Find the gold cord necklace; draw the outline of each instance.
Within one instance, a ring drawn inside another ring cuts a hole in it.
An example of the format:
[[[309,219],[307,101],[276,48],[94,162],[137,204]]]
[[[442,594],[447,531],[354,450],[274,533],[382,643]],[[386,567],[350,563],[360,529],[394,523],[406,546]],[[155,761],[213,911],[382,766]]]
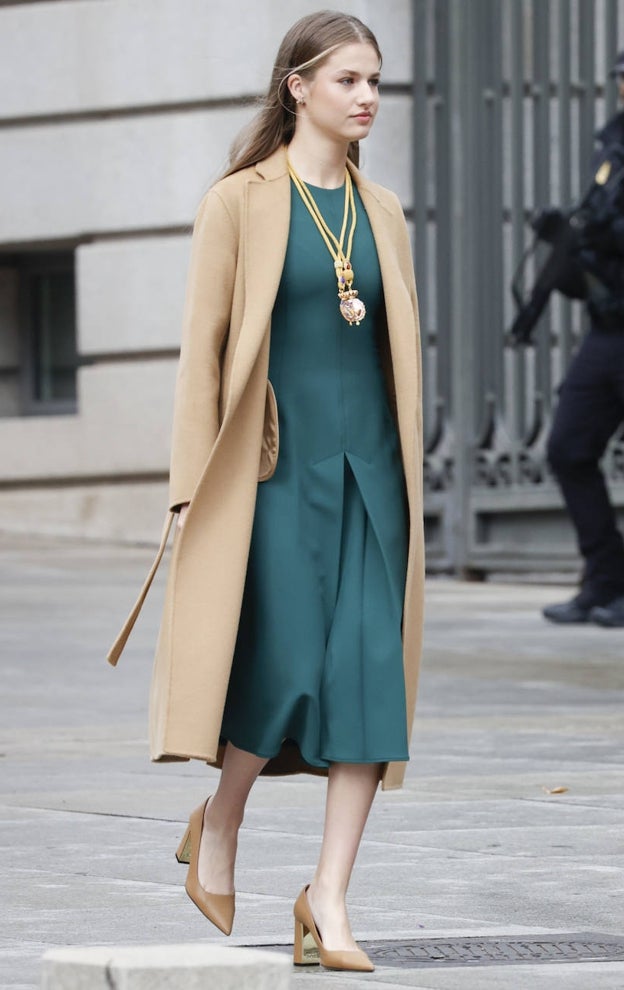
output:
[[[309,189],[288,161],[289,174],[304,203],[311,215],[334,261],[334,265],[337,281],[340,313],[350,325],[359,325],[366,315],[366,309],[362,300],[358,298],[358,292],[353,287],[354,273],[350,260],[357,217],[352,180],[349,171],[345,168],[345,199],[343,220],[339,239],[333,234],[322,215]],[[345,238],[350,214],[351,218],[346,250],[344,248]]]

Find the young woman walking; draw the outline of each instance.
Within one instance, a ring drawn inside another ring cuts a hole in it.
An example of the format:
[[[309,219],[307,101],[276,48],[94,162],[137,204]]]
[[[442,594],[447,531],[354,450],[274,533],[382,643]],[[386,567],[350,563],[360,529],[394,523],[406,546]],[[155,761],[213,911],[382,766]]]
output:
[[[204,197],[195,225],[174,417],[169,524],[178,520],[151,694],[151,745],[153,760],[200,759],[222,767],[218,788],[192,815],[177,856],[190,864],[185,888],[198,908],[227,935],[233,926],[236,843],[250,789],[260,773],[309,772],[328,775],[326,814],[319,865],[295,903],[295,963],[318,962],[335,969],[373,970],[372,963],[354,941],[346,909],[347,888],[376,788],[402,786],[414,709],[422,624],[423,565],[419,330],[413,268],[403,213],[396,197],[358,172],[359,143],[371,130],[379,107],[380,51],[373,33],[355,17],[325,10],[297,21],[281,43],[264,106],[234,147],[228,172]],[[109,659],[117,662],[163,550]]]

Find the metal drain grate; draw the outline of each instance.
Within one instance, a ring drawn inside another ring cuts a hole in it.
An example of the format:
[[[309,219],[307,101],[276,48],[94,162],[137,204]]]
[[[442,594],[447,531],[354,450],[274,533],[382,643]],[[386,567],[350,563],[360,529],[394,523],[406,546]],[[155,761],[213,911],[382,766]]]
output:
[[[362,942],[362,946],[374,962],[381,966],[403,969],[441,967],[567,963],[624,961],[624,938],[594,933],[573,933],[563,935],[502,937],[488,936],[450,939],[442,938]],[[290,952],[288,947],[278,945],[267,947]]]
[[[599,961],[624,961],[624,938],[589,933],[558,936],[531,936],[504,938],[494,936],[488,937],[469,937],[458,939],[423,939],[395,942],[368,942],[364,948],[378,964],[399,968],[410,968],[469,965],[473,966],[560,963]]]

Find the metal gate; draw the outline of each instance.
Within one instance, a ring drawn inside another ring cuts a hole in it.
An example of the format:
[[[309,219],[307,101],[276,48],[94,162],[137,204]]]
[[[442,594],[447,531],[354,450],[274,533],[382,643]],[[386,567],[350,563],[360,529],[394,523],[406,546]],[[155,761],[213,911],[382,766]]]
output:
[[[557,385],[585,328],[583,308],[556,296],[538,326],[535,347],[518,351],[504,345],[504,332],[514,313],[510,287],[513,272],[532,237],[528,219],[538,207],[573,204],[588,183],[594,131],[616,110],[616,86],[608,76],[624,26],[624,0],[414,0],[414,118],[413,155],[415,252],[423,336],[425,395],[425,518],[428,567],[478,575],[491,571],[564,570],[578,566],[573,531],[546,463],[545,447]],[[624,506],[624,434],[622,430],[610,447],[604,463],[615,503]]]

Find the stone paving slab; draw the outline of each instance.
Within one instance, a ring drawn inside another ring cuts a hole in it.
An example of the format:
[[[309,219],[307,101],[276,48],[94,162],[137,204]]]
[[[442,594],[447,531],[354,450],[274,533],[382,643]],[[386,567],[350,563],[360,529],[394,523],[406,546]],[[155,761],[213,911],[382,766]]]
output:
[[[620,964],[601,963],[597,964],[585,963],[577,966],[564,964],[525,967],[520,973],[520,967],[502,967],[474,968],[467,971],[465,967],[435,973],[419,971],[381,973],[378,969],[365,981],[355,976],[295,974],[294,987],[306,987],[311,990],[352,990],[366,987],[366,990],[392,990],[398,988],[408,988],[412,990],[493,990],[621,990],[624,985],[624,966]]]
[[[0,576],[0,648],[4,688],[0,696],[0,846],[3,852],[0,909],[0,986],[30,990],[39,985],[39,960],[46,949],[66,945],[188,942],[267,946],[288,944],[292,938],[292,902],[311,871],[319,847],[324,781],[303,777],[261,780],[254,789],[240,842],[235,933],[227,942],[200,915],[183,892],[184,869],[172,857],[189,812],[213,787],[217,773],[196,763],[156,766],[148,763],[146,737],[147,692],[163,587],[163,571],[117,671],[105,664],[104,655],[142,580],[153,551],[93,545],[10,540],[3,543]],[[380,795],[373,810],[350,893],[350,910],[357,937],[366,940],[589,932],[624,934],[624,632],[593,628],[561,629],[547,625],[538,614],[544,603],[569,596],[571,589],[520,584],[465,584],[439,579],[429,581],[424,666],[406,788]],[[624,990],[624,964],[582,962],[408,970],[382,966],[371,976],[295,971],[294,986],[484,990],[595,990]],[[555,796],[546,791],[559,786],[568,790]]]

